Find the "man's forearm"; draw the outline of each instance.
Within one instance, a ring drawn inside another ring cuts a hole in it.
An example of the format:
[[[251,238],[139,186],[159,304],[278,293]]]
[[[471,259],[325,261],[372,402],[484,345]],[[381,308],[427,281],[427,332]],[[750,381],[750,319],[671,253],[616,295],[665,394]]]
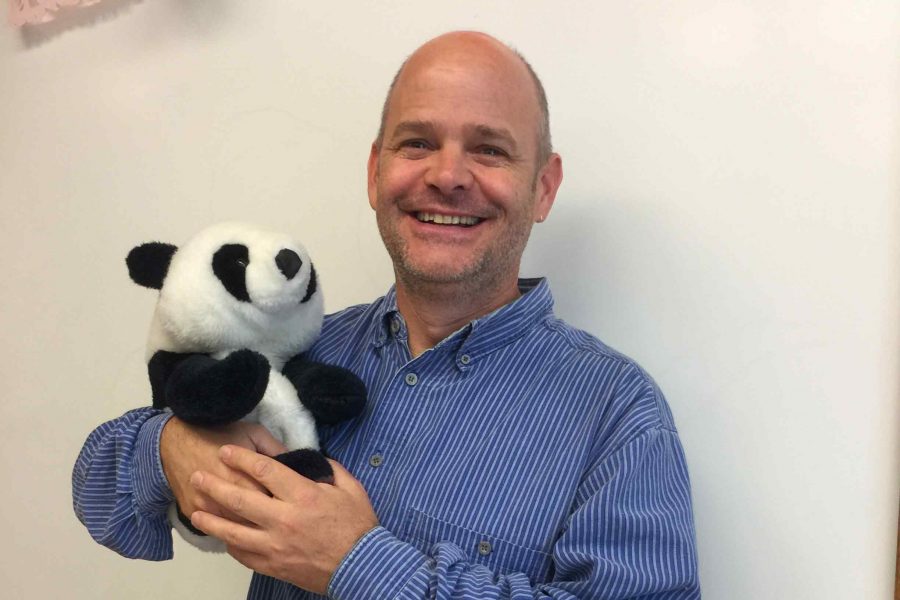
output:
[[[88,437],[77,459],[72,476],[74,510],[95,541],[126,557],[150,560],[166,560],[172,557],[172,537],[165,511],[173,499],[159,461],[159,434],[169,416],[149,407],[131,411],[118,418],[100,425]]]

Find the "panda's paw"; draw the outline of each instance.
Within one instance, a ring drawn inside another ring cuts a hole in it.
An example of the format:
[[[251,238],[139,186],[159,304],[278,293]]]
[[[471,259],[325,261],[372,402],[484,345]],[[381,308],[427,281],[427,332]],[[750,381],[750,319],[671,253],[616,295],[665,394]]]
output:
[[[266,357],[255,351],[247,349],[242,349],[233,352],[223,359],[216,368],[223,379],[230,379],[232,384],[240,385],[244,391],[261,397],[267,386],[270,369],[270,365]]]
[[[357,416],[364,410],[367,392],[365,385],[353,372],[341,367],[308,362],[293,359],[284,367],[284,374],[294,385],[301,401],[320,423],[328,425],[338,423]]]
[[[270,370],[268,361],[259,353],[249,350],[241,350],[232,353],[220,361],[204,355],[195,355],[181,362],[171,376],[166,388],[167,403],[175,415],[189,423],[197,425],[220,425],[234,422],[245,416],[256,407],[262,398],[268,384]]]
[[[318,482],[334,484],[334,473],[332,467],[321,452],[313,449],[300,449],[281,454],[275,457],[278,461],[292,469],[296,472],[314,481]]]

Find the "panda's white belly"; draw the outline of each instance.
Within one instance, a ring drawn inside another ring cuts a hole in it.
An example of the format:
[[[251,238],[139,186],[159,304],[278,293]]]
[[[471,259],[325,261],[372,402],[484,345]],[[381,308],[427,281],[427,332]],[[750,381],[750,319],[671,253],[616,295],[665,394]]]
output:
[[[270,368],[268,385],[262,399],[254,410],[244,417],[242,421],[261,424],[290,450],[306,448],[319,449],[314,417],[300,401],[295,387],[280,371]],[[213,356],[218,359],[224,358],[228,353],[222,353]],[[271,364],[273,359],[267,357]]]

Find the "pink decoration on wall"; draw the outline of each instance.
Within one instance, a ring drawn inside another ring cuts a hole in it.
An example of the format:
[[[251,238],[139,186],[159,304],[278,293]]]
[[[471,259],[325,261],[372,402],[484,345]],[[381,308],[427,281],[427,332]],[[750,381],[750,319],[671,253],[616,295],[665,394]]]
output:
[[[53,20],[57,11],[63,7],[86,6],[95,4],[101,0],[9,0],[9,22],[14,26],[19,27],[23,25],[44,23]]]

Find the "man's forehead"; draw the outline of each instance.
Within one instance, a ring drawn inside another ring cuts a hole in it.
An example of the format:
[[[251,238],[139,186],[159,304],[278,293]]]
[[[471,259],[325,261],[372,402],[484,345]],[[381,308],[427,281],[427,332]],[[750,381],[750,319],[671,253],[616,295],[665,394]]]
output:
[[[527,71],[517,69],[518,65],[502,64],[492,60],[461,60],[461,55],[428,57],[422,61],[409,61],[398,79],[389,104],[389,119],[395,126],[400,121],[429,121],[437,117],[429,112],[438,109],[443,111],[439,116],[443,119],[451,119],[459,113],[478,112],[482,118],[466,120],[467,124],[487,129],[511,131],[514,120],[523,119],[531,126],[540,116],[539,104]],[[447,109],[454,109],[448,115]]]
[[[424,45],[411,55],[402,68],[398,84],[415,85],[419,77],[424,73],[450,73],[459,72],[484,73],[503,80],[519,81],[525,83],[530,77],[522,59],[507,47],[496,40],[484,35],[443,36]]]

